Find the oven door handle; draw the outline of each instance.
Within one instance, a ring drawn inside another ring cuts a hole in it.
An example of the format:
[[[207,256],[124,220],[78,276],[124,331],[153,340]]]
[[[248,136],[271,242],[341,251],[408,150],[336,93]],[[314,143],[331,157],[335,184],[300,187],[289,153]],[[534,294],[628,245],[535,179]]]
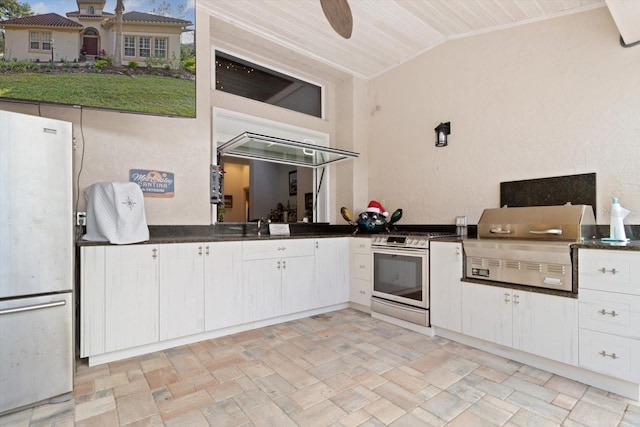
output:
[[[539,235],[546,234],[560,235],[563,234],[563,230],[561,229],[549,229],[545,230],[539,231],[530,230],[529,233],[531,234],[535,234]]]

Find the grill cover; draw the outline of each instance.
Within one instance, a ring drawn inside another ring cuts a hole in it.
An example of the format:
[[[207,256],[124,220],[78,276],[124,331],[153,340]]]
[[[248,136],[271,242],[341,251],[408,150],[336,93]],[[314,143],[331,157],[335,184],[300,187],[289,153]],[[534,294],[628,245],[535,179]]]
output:
[[[478,223],[478,238],[521,239],[551,241],[562,241],[575,242],[591,238],[595,233],[595,218],[592,206],[588,205],[563,205],[559,206],[540,206],[485,209]]]

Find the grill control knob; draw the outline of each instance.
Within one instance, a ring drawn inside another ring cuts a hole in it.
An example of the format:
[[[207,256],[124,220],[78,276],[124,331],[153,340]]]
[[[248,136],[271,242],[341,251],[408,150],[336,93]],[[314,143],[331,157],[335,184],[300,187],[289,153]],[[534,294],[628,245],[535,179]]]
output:
[[[425,240],[422,239],[418,242],[420,246],[421,244],[421,246],[425,244]]]

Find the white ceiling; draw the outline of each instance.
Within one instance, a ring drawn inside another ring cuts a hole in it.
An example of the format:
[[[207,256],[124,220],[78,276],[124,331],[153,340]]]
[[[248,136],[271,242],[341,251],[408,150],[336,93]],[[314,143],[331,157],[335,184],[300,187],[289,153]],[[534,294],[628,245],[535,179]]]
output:
[[[349,0],[353,18],[353,30],[351,39],[345,39],[334,32],[324,15],[319,0],[197,0],[196,6],[215,18],[217,34],[225,34],[228,40],[240,37],[236,33],[248,34],[251,41],[245,36],[243,41],[255,43],[266,38],[270,43],[337,70],[365,79],[374,77],[448,40],[469,36],[605,6],[605,0]]]

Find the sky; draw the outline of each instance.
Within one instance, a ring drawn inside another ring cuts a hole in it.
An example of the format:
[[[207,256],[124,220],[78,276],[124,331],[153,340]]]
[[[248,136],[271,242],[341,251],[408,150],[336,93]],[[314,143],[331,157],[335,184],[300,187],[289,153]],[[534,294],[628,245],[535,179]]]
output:
[[[149,12],[158,7],[165,1],[171,5],[173,11],[176,11],[178,6],[182,4],[186,5],[184,15],[179,16],[173,15],[173,17],[188,20],[195,24],[195,0],[124,0],[125,13],[130,11],[145,12]],[[66,12],[78,11],[77,0],[21,0],[20,3],[26,2],[30,5],[32,10],[35,14],[56,13],[61,16],[66,17]],[[116,0],[106,0],[104,12],[115,13]],[[193,38],[192,32],[188,34],[183,34],[182,41],[184,43],[192,42]],[[195,25],[187,27],[195,29]]]

